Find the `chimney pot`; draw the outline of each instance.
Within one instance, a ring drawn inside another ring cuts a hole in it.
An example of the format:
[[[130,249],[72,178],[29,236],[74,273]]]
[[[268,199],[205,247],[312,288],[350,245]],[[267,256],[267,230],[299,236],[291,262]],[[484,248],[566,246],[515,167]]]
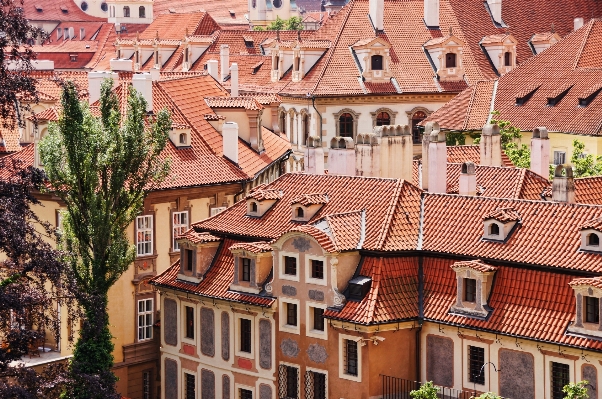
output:
[[[432,28],[439,28],[439,0],[424,0],[424,21],[427,27]]]
[[[445,134],[438,129],[440,125],[436,124],[437,130],[432,129],[429,136],[428,153],[428,167],[427,171],[428,175],[428,191],[434,193],[447,193],[447,154]]]
[[[238,67],[237,63],[233,63],[231,67],[230,68],[230,73],[231,93],[230,93],[232,97],[237,97],[239,96],[239,92],[238,71]]]
[[[461,173],[459,179],[459,195],[470,196],[476,196],[476,175],[475,171],[476,169],[475,164],[471,162],[464,162],[461,167]]]
[[[324,166],[324,152],[322,146],[321,139],[317,136],[309,136],[307,142],[305,153],[305,171],[309,174],[313,174],[320,175],[324,174],[325,169]]]
[[[533,130],[533,135],[531,141],[531,149],[530,170],[547,179],[549,177],[550,145],[548,137],[548,132],[546,127],[538,127]]]
[[[552,197],[553,201],[569,203],[575,203],[575,189],[572,166],[567,164],[562,165],[558,165],[555,170],[552,188]]]
[[[229,60],[229,47],[227,44],[223,44],[220,48],[220,69],[221,73],[220,78],[220,83],[224,82],[224,79],[228,76],[229,66],[230,65]]]
[[[146,110],[148,112],[153,112],[153,96],[152,91],[153,87],[152,78],[150,73],[139,73],[133,75],[132,80],[132,84],[135,90],[139,92],[143,96],[147,103]]]
[[[222,127],[223,145],[223,153],[225,157],[226,157],[236,164],[238,164],[238,124],[235,122],[225,122]]]
[[[384,31],[384,0],[369,0],[369,13],[371,21],[376,31]]]
[[[208,60],[207,63],[207,70],[209,75],[213,77],[216,81],[219,81],[218,70],[218,61],[216,60]]]
[[[480,164],[486,166],[502,166],[501,149],[501,140],[500,129],[497,124],[487,124],[483,127],[480,145]]]
[[[575,31],[581,28],[584,24],[584,18],[580,17],[574,19],[574,29]]]
[[[118,73],[102,71],[92,71],[88,73],[88,94],[89,104],[92,104],[100,99],[101,90],[101,86],[103,81],[108,78],[113,79],[114,85],[115,87],[118,83]]]

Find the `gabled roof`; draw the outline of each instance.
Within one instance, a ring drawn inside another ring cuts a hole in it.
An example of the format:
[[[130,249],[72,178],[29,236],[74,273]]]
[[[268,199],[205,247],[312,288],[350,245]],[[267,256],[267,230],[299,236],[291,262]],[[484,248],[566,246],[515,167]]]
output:
[[[361,249],[363,244],[363,239],[365,236],[365,212],[361,210],[349,212],[327,215],[321,220],[316,222],[314,226],[327,234],[332,240],[335,246],[338,251],[345,251]]]
[[[483,216],[483,220],[494,219],[503,223],[512,222],[516,222],[521,220],[520,213],[512,207],[508,207],[504,208],[497,208],[489,212]]]
[[[291,200],[291,204],[299,204],[305,206],[313,205],[318,204],[324,204],[328,202],[328,195],[325,193],[313,193],[311,194],[302,194],[296,197]]]
[[[75,1],[38,0],[27,0],[29,1],[24,1],[22,5],[25,17],[31,21],[103,21],[103,18],[95,17],[89,15],[82,11],[79,6]]]
[[[244,250],[253,253],[261,253],[273,251],[271,245],[266,242],[260,242],[254,242],[250,243],[242,242],[236,243],[229,247],[229,251],[240,250]]]
[[[153,9],[155,16],[159,16],[163,14],[182,14],[201,11],[206,12],[211,15],[220,26],[224,29],[235,29],[248,28],[249,24],[244,14],[248,13],[247,3],[238,1],[229,0],[218,2],[210,0],[154,0]]]
[[[208,233],[197,233],[194,229],[190,229],[175,238],[179,240],[183,239],[195,244],[210,242],[216,242],[220,241],[220,238],[212,235]]]
[[[265,183],[250,191],[246,198],[247,199],[253,199],[258,201],[269,200],[277,200],[283,197],[284,193],[280,190],[276,189],[266,189]]]
[[[602,231],[602,216],[587,221],[580,227],[583,229],[594,229],[600,231]]]

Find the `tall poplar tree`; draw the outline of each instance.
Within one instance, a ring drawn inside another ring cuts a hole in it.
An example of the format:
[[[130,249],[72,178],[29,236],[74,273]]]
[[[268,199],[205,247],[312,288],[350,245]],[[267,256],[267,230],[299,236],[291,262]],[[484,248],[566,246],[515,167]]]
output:
[[[64,234],[62,245],[69,255],[68,260],[79,290],[78,299],[85,315],[70,367],[73,380],[68,393],[69,397],[86,399],[118,397],[115,392],[115,377],[111,371],[114,346],[109,328],[108,291],[135,259],[135,247],[128,241],[127,230],[142,208],[145,193],[157,187],[168,176],[169,162],[161,154],[166,145],[171,122],[169,113],[164,109],[155,115],[146,113],[146,100],[130,86],[127,101],[126,115],[121,114],[120,105],[111,80],[107,80],[101,85],[100,118],[93,116],[87,103],[80,101],[74,83],[66,82],[61,97],[62,112],[58,122],[49,126],[49,132],[40,145],[41,158],[54,193],[66,203],[66,210],[63,225]]]

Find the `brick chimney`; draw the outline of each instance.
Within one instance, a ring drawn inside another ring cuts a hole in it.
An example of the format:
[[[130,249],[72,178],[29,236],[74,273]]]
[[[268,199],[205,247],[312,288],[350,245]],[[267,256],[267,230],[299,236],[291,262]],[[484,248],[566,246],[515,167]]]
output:
[[[355,145],[355,158],[356,162],[355,167],[355,174],[358,176],[377,177],[381,177],[381,172],[380,139],[375,133],[362,133],[357,135]]]
[[[549,178],[550,148],[550,144],[548,136],[548,132],[546,127],[539,127],[534,129],[531,141],[531,149],[530,170],[545,178]]]
[[[118,84],[118,74],[104,71],[92,71],[88,73],[88,89],[89,105],[99,100],[101,93],[101,86],[103,81],[108,78],[113,79],[114,86]]]
[[[341,175],[354,176],[356,163],[355,158],[355,146],[352,138],[346,137],[333,137],[330,142],[330,147],[328,159],[328,175]]]
[[[552,200],[558,202],[575,203],[575,189],[572,166],[565,164],[563,165],[558,165],[555,170],[552,187]]]
[[[412,180],[413,148],[413,143],[411,133],[411,129],[409,125],[390,125],[386,126],[379,126],[374,128],[374,132],[380,139],[381,177],[398,178],[410,181]]]
[[[430,134],[430,138],[428,156],[428,168],[427,172],[428,178],[428,191],[432,193],[447,193],[447,161],[446,138],[444,133],[438,129],[432,131]]]
[[[370,18],[375,30],[380,31],[384,31],[384,0],[369,0],[369,14]]]
[[[221,70],[220,79],[220,83],[223,83],[226,76],[228,76],[229,68],[229,47],[227,44],[223,44],[220,48],[220,72]]]
[[[422,140],[422,149],[421,172],[421,188],[424,190],[428,190],[428,161],[430,138],[430,134],[434,131],[439,131],[440,129],[438,122],[429,122],[426,123],[424,132]]]
[[[305,171],[309,174],[323,175],[325,170],[324,165],[324,153],[321,142],[320,138],[317,136],[309,136],[307,142],[305,153]]]
[[[216,60],[208,60],[207,63],[207,73],[217,81],[219,81],[218,68],[218,61]]]
[[[225,122],[222,127],[223,145],[223,153],[225,157],[229,159],[236,164],[238,164],[238,124],[235,122]]]
[[[461,173],[459,179],[459,195],[470,196],[476,196],[476,181],[475,164],[472,162],[464,162],[461,167]]]
[[[143,96],[147,103],[146,110],[148,112],[153,112],[153,95],[152,90],[153,86],[152,81],[152,77],[150,73],[138,73],[133,75],[132,80],[132,84],[134,88]]]
[[[424,0],[424,21],[427,27],[432,28],[439,27],[439,0]]]
[[[501,142],[500,129],[497,124],[487,124],[483,127],[480,145],[480,164],[484,166],[502,166],[501,149]]]
[[[232,97],[238,97],[239,95],[239,88],[238,71],[238,67],[237,63],[233,63],[230,68],[230,77],[231,89],[230,93]]]

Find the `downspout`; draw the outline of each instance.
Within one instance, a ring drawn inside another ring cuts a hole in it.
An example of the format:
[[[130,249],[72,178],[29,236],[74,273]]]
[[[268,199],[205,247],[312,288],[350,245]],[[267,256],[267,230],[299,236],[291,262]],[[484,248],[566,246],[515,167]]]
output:
[[[423,257],[419,255],[418,262],[418,327],[416,331],[415,343],[416,357],[416,381],[421,382],[421,333],[424,317],[424,286],[423,263]]]
[[[320,122],[319,125],[319,129],[320,135],[319,133],[320,139],[321,144],[322,142],[322,116],[317,109],[315,105],[315,96],[312,96],[312,105],[317,114],[318,114]],[[321,145],[323,145],[322,143]]]

